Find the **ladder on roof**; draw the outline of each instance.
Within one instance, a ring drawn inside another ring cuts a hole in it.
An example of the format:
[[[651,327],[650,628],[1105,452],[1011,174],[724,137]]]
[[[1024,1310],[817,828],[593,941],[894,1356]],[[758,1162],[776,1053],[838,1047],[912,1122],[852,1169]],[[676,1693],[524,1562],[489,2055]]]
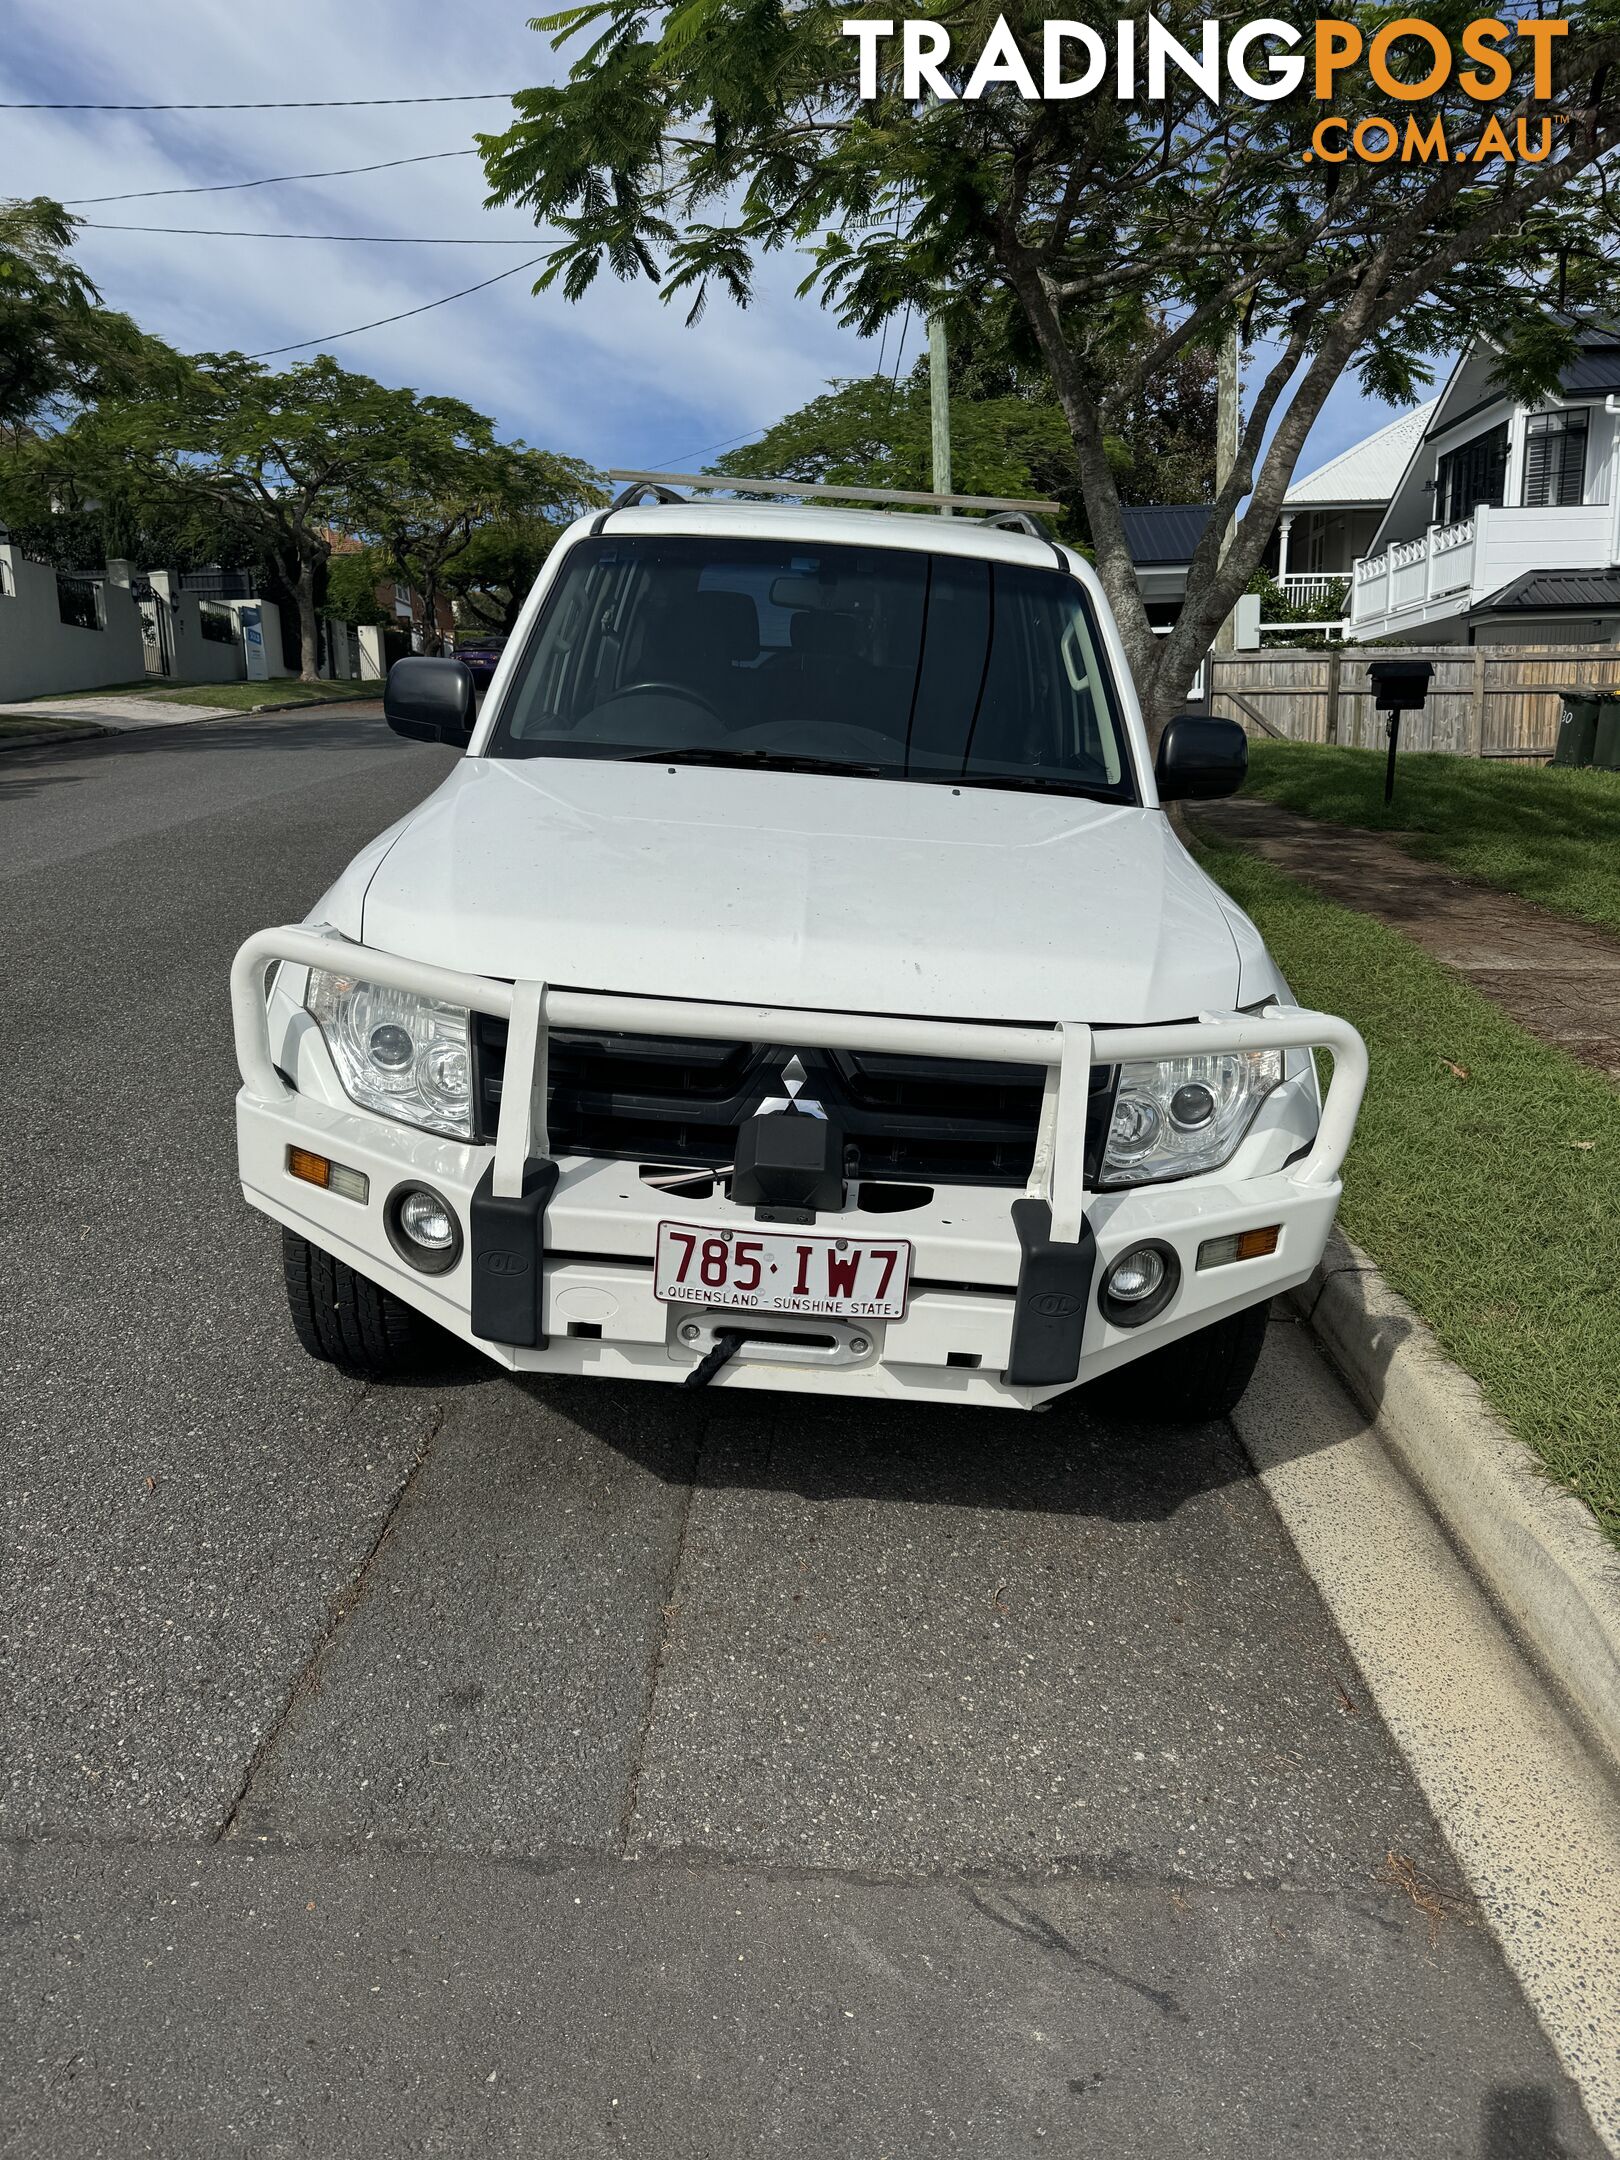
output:
[[[791,480],[613,470],[606,477],[622,486],[611,507],[616,510],[633,507],[645,498],[664,505],[685,503],[682,488],[704,493],[753,494],[801,498],[818,497],[890,507],[933,509],[946,516],[959,510],[983,515],[983,522],[992,526],[1023,531],[1043,540],[1052,538],[1043,520],[1062,513],[1058,502],[863,487]]]

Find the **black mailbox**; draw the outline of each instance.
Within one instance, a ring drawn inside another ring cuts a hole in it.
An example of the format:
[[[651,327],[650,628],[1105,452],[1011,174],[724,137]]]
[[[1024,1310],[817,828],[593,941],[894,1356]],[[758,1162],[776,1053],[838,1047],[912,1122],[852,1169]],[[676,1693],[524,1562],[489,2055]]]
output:
[[[1409,658],[1388,658],[1369,661],[1368,672],[1376,708],[1386,715],[1386,729],[1389,741],[1383,798],[1386,804],[1392,801],[1399,739],[1400,717],[1403,712],[1421,710],[1425,704],[1432,672],[1432,662]]]
[[[1432,662],[1406,659],[1380,659],[1369,662],[1368,670],[1377,709],[1389,713],[1419,710],[1424,706],[1432,673]]]

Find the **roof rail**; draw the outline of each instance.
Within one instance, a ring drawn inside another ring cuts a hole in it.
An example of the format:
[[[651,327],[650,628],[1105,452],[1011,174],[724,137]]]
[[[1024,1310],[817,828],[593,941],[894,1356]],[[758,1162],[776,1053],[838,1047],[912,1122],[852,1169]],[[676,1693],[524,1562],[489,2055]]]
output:
[[[615,470],[606,475],[613,482],[628,483],[613,508],[629,507],[647,491],[659,502],[681,502],[684,498],[674,491],[682,487],[697,491],[796,497],[821,497],[847,501],[939,510],[944,515],[957,510],[992,513],[989,523],[1007,525],[1012,514],[1030,522],[1014,529],[1035,530],[1034,519],[1061,514],[1062,505],[1057,502],[864,487],[790,480],[709,475],[668,474]],[[1036,537],[1049,536],[1036,530]]]
[[[673,487],[663,484],[651,477],[636,477],[632,484],[624,487],[611,504],[612,510],[621,510],[636,506],[643,497],[649,496],[657,503],[676,504],[685,500]],[[625,479],[626,475],[611,472],[608,477],[614,480]]]
[[[1020,508],[1013,510],[1004,510],[988,515],[983,522],[988,526],[1022,532],[1041,540],[1052,542],[1053,536],[1044,519],[1032,508]]]

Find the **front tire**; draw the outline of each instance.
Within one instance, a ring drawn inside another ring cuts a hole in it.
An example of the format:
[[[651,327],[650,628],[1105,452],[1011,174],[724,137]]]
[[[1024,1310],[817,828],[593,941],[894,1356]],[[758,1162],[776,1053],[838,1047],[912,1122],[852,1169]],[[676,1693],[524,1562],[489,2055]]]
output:
[[[1127,1364],[1093,1386],[1097,1407],[1116,1420],[1160,1425],[1198,1425],[1228,1416],[1244,1395],[1264,1346],[1270,1304],[1263,1302],[1214,1323]]]
[[[352,1376],[372,1381],[416,1376],[439,1360],[448,1346],[448,1337],[396,1295],[362,1276],[340,1260],[285,1227],[282,1232],[283,1273],[293,1329],[306,1353]]]

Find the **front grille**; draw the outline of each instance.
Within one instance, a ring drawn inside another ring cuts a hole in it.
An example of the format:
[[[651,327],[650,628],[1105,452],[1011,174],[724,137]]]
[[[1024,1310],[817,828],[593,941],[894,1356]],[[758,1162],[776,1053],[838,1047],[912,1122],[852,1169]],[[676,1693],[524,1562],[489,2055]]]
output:
[[[767,1045],[558,1030],[550,1034],[548,1127],[552,1152],[645,1163],[720,1168],[734,1160],[737,1127],[770,1095],[782,1096],[781,1067],[796,1053],[807,1075],[801,1096],[820,1103],[845,1137],[847,1175],[874,1180],[1020,1186],[1030,1173],[1044,1079],[1042,1068],[957,1060],[809,1050],[791,1052]],[[492,1140],[499,1108],[506,1038],[504,1021],[475,1017],[474,1066],[482,1138]],[[1115,1078],[1112,1068],[1093,1067],[1088,1111],[1086,1176],[1092,1183],[1106,1135]]]

